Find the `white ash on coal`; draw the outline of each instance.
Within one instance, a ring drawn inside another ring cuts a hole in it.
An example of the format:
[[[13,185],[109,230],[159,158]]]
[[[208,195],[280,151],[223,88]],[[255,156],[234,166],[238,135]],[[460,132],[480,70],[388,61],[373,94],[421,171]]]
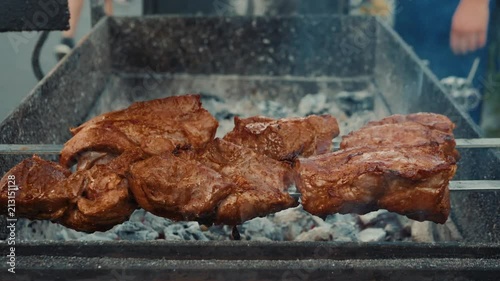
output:
[[[386,233],[384,229],[376,228],[368,228],[363,230],[357,234],[359,241],[364,242],[377,242],[382,241],[385,239]]]

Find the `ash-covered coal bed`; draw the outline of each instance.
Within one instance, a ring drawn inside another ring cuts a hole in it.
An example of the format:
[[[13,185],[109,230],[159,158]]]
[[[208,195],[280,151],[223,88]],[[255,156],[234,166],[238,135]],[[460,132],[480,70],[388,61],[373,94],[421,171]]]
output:
[[[311,215],[298,206],[265,217],[252,219],[237,227],[242,240],[263,241],[343,241],[347,242],[406,241],[411,240],[411,227],[412,221],[403,216],[381,210],[364,215],[346,214],[348,215],[333,214],[324,219]],[[202,93],[203,106],[215,116],[219,122],[217,137],[222,137],[233,128],[233,116],[247,117],[261,115],[277,118],[304,116],[315,114],[330,114],[337,118],[342,136],[359,128],[369,121],[377,119],[373,110],[374,92],[370,90],[352,92],[340,92],[333,96],[325,93],[310,94],[303,96],[294,107],[270,99],[241,98],[229,101],[218,96],[207,93]],[[173,240],[233,240],[232,226],[206,226],[193,222],[174,222],[139,209],[132,214],[129,220],[105,232],[97,232],[90,234],[79,232],[48,221],[39,221],[19,220],[17,230],[19,239],[28,241],[41,240],[154,240],[158,239]],[[109,104],[106,111],[119,109],[128,106],[129,102],[116,100]],[[92,116],[104,112],[104,108],[99,108]]]

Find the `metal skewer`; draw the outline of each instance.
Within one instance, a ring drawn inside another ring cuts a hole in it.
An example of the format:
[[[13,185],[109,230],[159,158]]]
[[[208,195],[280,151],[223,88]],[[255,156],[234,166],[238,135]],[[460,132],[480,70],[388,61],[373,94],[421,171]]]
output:
[[[500,138],[479,138],[475,139],[456,139],[456,147],[459,148],[500,148]]]
[[[449,186],[450,191],[455,192],[462,192],[471,191],[475,192],[500,191],[500,180],[467,180],[463,181],[450,181]],[[298,190],[293,191],[289,191],[289,195],[294,198],[300,198],[301,194]]]
[[[58,144],[0,144],[0,154],[55,154],[59,154],[64,145]],[[475,139],[456,139],[456,148],[500,148],[500,138],[479,138]],[[336,140],[333,143],[335,149],[338,149],[341,142]]]
[[[500,138],[478,138],[474,139],[455,139],[457,149],[458,148],[500,148]],[[335,140],[333,143],[334,149],[338,149],[340,145],[340,141]]]
[[[29,154],[50,155],[59,154],[64,145],[58,144],[0,144],[0,155],[12,155]],[[500,191],[500,180],[467,180],[465,181],[451,181],[449,187],[452,192],[462,191],[474,191],[478,192],[493,191]],[[479,138],[477,139],[456,139],[457,148],[500,148],[500,138]],[[299,198],[301,194],[297,191],[293,191],[288,193],[295,198]],[[334,141],[334,147],[338,149],[340,142],[338,141]]]
[[[46,154],[44,155],[51,154],[59,154],[63,147],[63,145],[57,144],[0,144],[0,154],[37,154],[41,155]]]
[[[450,183],[449,187],[450,191],[500,191],[500,180],[465,180],[463,181],[450,181]]]

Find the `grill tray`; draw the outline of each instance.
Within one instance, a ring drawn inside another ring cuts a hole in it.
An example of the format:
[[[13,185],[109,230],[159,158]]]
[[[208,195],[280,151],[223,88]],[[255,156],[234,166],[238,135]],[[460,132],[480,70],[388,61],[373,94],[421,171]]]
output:
[[[0,126],[0,143],[39,143],[54,144],[63,143],[71,136],[68,130],[107,108],[121,107],[125,104],[115,104],[116,100],[129,102],[192,92],[210,93],[235,102],[243,97],[264,98],[286,104],[293,104],[306,94],[324,91],[333,95],[341,90],[354,91],[374,85],[377,92],[373,108],[379,118],[390,114],[426,111],[444,114],[457,124],[456,138],[480,138],[479,129],[442,89],[434,76],[420,61],[406,44],[388,27],[374,18],[353,16],[303,16],[262,18],[236,17],[126,17],[106,18],[100,21],[71,54],[60,62],[35,88],[23,102]],[[497,247],[500,240],[500,203],[500,192],[478,193],[452,194],[452,217],[465,239],[464,245],[447,245],[447,251],[474,249],[473,243],[488,243],[492,247]],[[488,149],[461,150],[462,157],[456,179],[500,179],[500,158],[496,152]],[[36,271],[36,263],[29,263],[33,253],[42,253],[48,244],[70,254],[74,246],[90,254],[95,247],[67,242],[45,243],[20,245],[20,249],[31,249],[29,254],[19,257],[27,262],[26,269]],[[427,275],[429,267],[414,265],[405,268],[402,263],[392,262],[380,265],[369,273],[399,268],[405,277],[407,273],[417,271]],[[450,265],[445,271],[454,272],[453,264],[463,258],[467,269],[481,270],[485,265],[471,261],[467,255],[442,259]],[[423,263],[433,263],[419,246],[395,243],[393,247],[399,250],[389,255],[398,259],[410,247],[422,252]],[[3,173],[21,160],[23,156],[0,156],[0,169]],[[124,258],[135,243],[106,243],[112,249],[122,249]],[[382,247],[383,243],[376,246],[357,244],[353,256],[373,247]],[[287,249],[291,244],[270,241],[269,246]],[[152,251],[157,249],[154,243],[140,243]],[[54,259],[53,268],[68,269]],[[354,270],[348,266],[336,269],[344,273]],[[173,270],[170,265],[161,264],[162,270]],[[441,249],[437,244],[421,248]],[[254,246],[244,244],[242,251]],[[179,259],[190,259],[181,253]],[[4,242],[0,249],[8,251]],[[320,248],[323,243],[311,243]],[[75,262],[74,268],[83,267]]]
[[[16,276],[24,276],[27,271],[33,279],[19,279],[40,281],[65,280],[79,281],[96,280],[113,280],[122,281],[145,280],[299,280],[410,280],[420,281],[443,280],[497,280],[500,269],[500,249],[499,245],[473,244],[443,244],[437,245],[406,243],[338,243],[294,242],[268,243],[256,242],[248,243],[240,241],[208,242],[193,241],[179,242],[141,242],[137,241],[101,242],[68,242],[63,245],[54,242],[28,243],[15,248],[21,256],[17,262],[19,267]]]

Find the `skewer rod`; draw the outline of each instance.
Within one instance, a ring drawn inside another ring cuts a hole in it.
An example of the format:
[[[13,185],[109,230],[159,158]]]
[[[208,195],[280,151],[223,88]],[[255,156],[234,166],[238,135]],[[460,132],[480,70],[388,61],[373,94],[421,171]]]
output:
[[[59,154],[63,147],[63,145],[59,144],[0,144],[0,154],[41,154],[39,155],[48,154]],[[456,144],[457,148],[500,148],[500,138],[479,138],[475,139],[456,139]],[[339,140],[333,142],[335,148],[338,149],[340,144]]]
[[[500,148],[500,138],[479,138],[475,139],[456,139],[456,146],[459,148]]]
[[[477,138],[475,139],[455,139],[457,148],[500,148],[500,138]],[[335,140],[333,143],[335,149],[338,149],[340,145],[340,141]]]
[[[464,181],[451,181],[449,187],[451,192],[452,191],[500,191],[500,180],[466,180]]]
[[[464,181],[450,181],[449,189],[453,192],[462,192],[466,191],[481,192],[500,191],[500,180],[466,180]],[[294,198],[300,198],[301,194],[297,191],[289,192],[289,194]]]
[[[24,145],[18,144],[0,144],[0,154],[8,154],[12,155],[21,154],[59,154],[63,146],[58,144],[28,144]],[[462,191],[474,191],[478,192],[493,191],[500,191],[500,180],[468,180],[466,181],[451,181],[449,187],[452,192]],[[500,147],[500,138],[492,139],[456,139],[457,147],[466,148],[481,148]],[[291,196],[296,198],[300,197],[300,193],[296,192],[290,192]],[[338,147],[338,142],[333,143]]]
[[[63,145],[57,144],[0,144],[0,154],[37,154],[41,155],[45,154],[59,154],[63,147]]]

